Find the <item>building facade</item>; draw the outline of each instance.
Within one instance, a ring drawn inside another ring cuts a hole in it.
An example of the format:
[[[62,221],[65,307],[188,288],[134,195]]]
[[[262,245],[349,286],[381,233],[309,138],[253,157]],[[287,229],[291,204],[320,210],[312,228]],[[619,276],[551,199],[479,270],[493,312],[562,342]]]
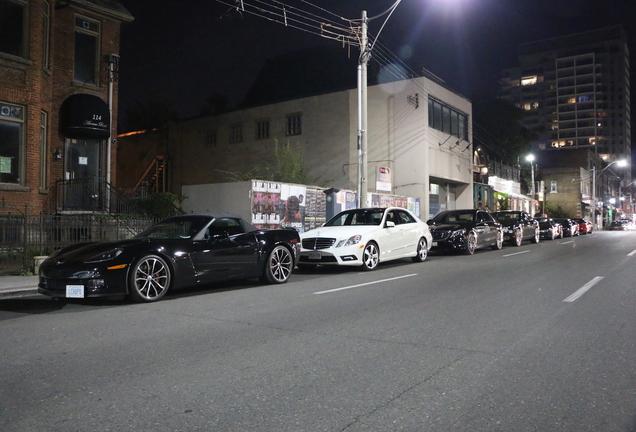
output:
[[[70,186],[70,182],[94,184],[113,181],[116,173],[114,161],[116,150],[113,141],[117,119],[117,70],[121,25],[134,19],[119,2],[108,0],[0,0],[0,195],[7,206],[27,209],[27,213],[54,212],[63,207],[74,210],[94,210],[96,202],[103,202],[102,189]]]
[[[357,94],[355,89],[329,93],[193,119],[169,125],[167,131],[157,135],[163,142],[146,146],[143,155],[133,143],[142,140],[139,136],[120,137],[120,157],[125,160],[154,161],[156,155],[150,154],[158,148],[165,149],[165,160],[169,160],[169,181],[171,192],[181,194],[183,186],[227,182],[240,175],[244,179],[257,178],[276,165],[276,146],[288,145],[297,150],[308,168],[309,184],[356,191],[358,182],[358,159]],[[465,98],[424,77],[380,85],[370,86],[368,90],[368,191],[418,198],[421,204],[420,214],[424,220],[445,209],[473,208],[472,168],[471,103]],[[140,177],[123,186],[133,186],[139,183]],[[140,175],[147,171],[140,165]]]
[[[519,66],[503,70],[502,87],[503,97],[526,111],[526,126],[538,135],[537,149],[548,150],[589,149],[608,162],[621,159],[631,160],[631,129],[629,52],[626,34],[621,26],[617,26],[578,34],[523,44],[518,47]],[[632,178],[627,170],[624,174],[626,181]]]

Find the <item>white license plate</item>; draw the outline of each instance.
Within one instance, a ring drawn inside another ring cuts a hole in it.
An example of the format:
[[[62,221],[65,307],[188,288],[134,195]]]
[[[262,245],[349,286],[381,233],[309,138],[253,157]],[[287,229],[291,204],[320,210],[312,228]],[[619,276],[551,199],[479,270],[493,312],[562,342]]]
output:
[[[310,251],[308,255],[309,259],[312,260],[320,260],[322,255],[320,251]]]
[[[82,285],[66,285],[66,298],[84,298],[84,286]]]
[[[438,246],[438,242],[432,242],[432,246],[434,247]]]

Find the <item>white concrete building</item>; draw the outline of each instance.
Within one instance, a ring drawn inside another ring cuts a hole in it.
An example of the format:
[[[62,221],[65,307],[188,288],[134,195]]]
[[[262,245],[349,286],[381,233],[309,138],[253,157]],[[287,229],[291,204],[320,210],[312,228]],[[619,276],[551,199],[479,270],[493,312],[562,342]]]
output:
[[[247,178],[257,178],[269,166],[275,165],[275,146],[288,143],[298,149],[309,169],[310,184],[356,191],[358,182],[357,91],[352,89],[234,111],[217,115],[183,121],[170,126],[166,146],[170,164],[171,189],[178,193],[187,185],[228,182],[228,173],[240,173]],[[421,77],[368,87],[368,192],[391,193],[420,199],[421,216],[424,220],[445,209],[472,208],[472,107],[470,101],[425,77]],[[381,168],[382,176],[375,177]]]

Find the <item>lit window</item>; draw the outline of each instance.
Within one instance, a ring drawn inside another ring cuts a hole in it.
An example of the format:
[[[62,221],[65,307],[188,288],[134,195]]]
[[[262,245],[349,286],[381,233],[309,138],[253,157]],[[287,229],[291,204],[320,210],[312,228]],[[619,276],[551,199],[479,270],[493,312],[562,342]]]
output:
[[[24,40],[26,24],[26,6],[27,2],[24,0],[11,1],[7,0],[0,0],[0,52],[16,56],[25,57],[26,53],[26,41]]]
[[[21,184],[22,156],[24,148],[24,120],[25,118],[24,107],[0,102],[0,182]]]
[[[100,26],[98,22],[81,17],[76,17],[75,22],[74,77],[74,81],[90,84],[97,84],[97,76],[98,54]]]
[[[553,180],[554,181],[551,181],[550,189],[550,193],[557,193],[557,181]]]
[[[238,123],[230,126],[230,134],[229,141],[231,144],[240,143],[243,141],[242,130],[242,124]]]
[[[524,86],[533,85],[537,83],[539,81],[538,80],[537,76],[531,76],[527,77],[523,77],[521,80],[521,85]]]
[[[301,127],[301,114],[294,114],[286,116],[286,135],[290,136],[291,135],[300,135],[302,130]]]
[[[572,97],[568,99],[568,103],[576,103],[576,98],[574,97]]]

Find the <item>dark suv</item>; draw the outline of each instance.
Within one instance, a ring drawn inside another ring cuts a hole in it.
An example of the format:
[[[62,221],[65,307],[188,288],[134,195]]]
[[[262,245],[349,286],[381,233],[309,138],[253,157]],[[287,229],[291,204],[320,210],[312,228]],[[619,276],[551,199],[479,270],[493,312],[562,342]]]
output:
[[[540,232],[539,223],[534,219],[525,211],[504,210],[493,213],[494,218],[502,225],[504,233],[504,241],[508,241],[513,245],[520,246],[523,240],[529,240],[533,243],[538,243],[540,238]]]

